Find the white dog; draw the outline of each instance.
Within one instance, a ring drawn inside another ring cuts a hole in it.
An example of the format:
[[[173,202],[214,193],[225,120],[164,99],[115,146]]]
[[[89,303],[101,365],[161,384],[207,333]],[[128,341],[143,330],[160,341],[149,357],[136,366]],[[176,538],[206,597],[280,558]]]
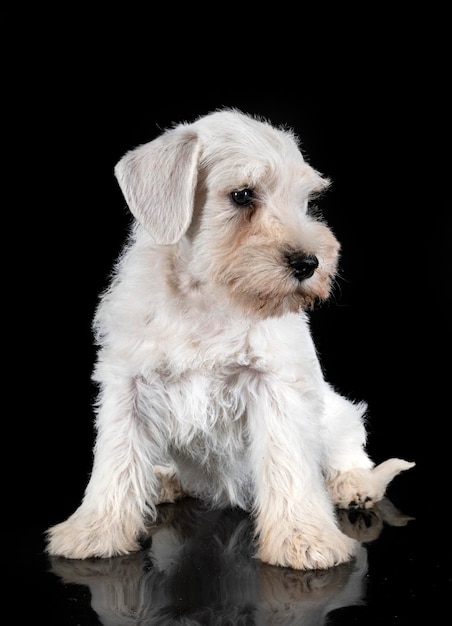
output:
[[[329,183],[304,160],[294,133],[234,109],[225,109],[169,129],[158,138],[125,154],[114,170],[135,221],[130,238],[116,266],[110,286],[102,296],[93,322],[99,349],[93,378],[100,387],[95,416],[97,433],[92,474],[81,506],[65,521],[47,530],[48,553],[76,559],[117,556],[138,550],[147,524],[156,520],[156,505],[188,495],[202,499],[215,507],[238,506],[254,515],[258,558],[267,563],[299,569],[324,569],[353,558],[359,544],[339,530],[335,507],[368,506],[382,499],[392,478],[415,463],[393,458],[375,467],[365,450],[364,403],[355,403],[341,396],[325,381],[310,333],[306,311],[331,293],[340,247],[329,227],[309,212],[309,201]]]

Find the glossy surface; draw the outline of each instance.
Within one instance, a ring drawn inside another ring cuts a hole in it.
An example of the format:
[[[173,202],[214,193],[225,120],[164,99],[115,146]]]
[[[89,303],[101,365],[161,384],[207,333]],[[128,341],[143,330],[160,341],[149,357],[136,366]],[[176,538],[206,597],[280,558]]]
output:
[[[427,523],[422,510],[416,515],[417,502],[412,499],[413,488],[419,479],[415,468],[412,474],[400,476],[391,489],[393,499],[386,498],[370,511],[349,510],[340,512],[342,530],[362,543],[355,561],[324,571],[302,572],[265,565],[253,557],[252,523],[248,515],[238,510],[208,511],[196,500],[187,499],[176,504],[160,506],[160,519],[149,531],[149,536],[140,552],[125,557],[83,561],[49,558],[42,553],[42,537],[38,529],[23,531],[21,544],[12,556],[13,570],[23,592],[23,602],[19,604],[20,623],[30,623],[39,617],[45,625],[113,626],[208,625],[280,625],[327,626],[353,624],[377,624],[384,626],[418,623],[419,611],[427,610],[435,625],[451,578],[445,552],[427,553]],[[399,499],[404,502],[403,510],[394,504]]]

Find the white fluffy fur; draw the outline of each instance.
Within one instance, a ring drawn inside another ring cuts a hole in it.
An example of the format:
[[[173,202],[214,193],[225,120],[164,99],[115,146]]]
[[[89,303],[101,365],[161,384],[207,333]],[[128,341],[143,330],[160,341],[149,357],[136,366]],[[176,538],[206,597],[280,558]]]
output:
[[[255,519],[257,554],[264,562],[299,569],[327,568],[352,558],[359,544],[339,531],[334,506],[370,506],[384,496],[386,486],[395,475],[415,464],[395,458],[375,468],[365,450],[364,403],[354,403],[336,393],[324,379],[310,333],[306,309],[331,294],[340,247],[329,227],[308,212],[310,198],[329,183],[304,160],[294,133],[235,110],[222,110],[167,130],[160,137],[125,154],[114,170],[129,207],[136,220],[109,287],[101,297],[94,323],[99,350],[93,378],[100,385],[96,413],[97,434],[92,474],[82,504],[69,519],[48,530],[48,553],[72,558],[107,557],[136,551],[147,524],[156,518],[156,505],[189,495],[201,498],[216,506],[238,506],[250,511]],[[294,265],[304,271],[306,255],[319,263],[311,275],[296,275]],[[249,204],[237,204],[230,194],[248,189],[252,194]]]

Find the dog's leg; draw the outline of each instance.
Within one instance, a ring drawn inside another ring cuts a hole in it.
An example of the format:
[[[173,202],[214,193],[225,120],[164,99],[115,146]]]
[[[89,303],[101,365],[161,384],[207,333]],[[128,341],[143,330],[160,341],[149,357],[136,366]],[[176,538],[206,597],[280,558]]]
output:
[[[251,394],[248,409],[251,460],[256,494],[254,506],[258,544],[257,556],[263,561],[275,565],[300,569],[324,569],[349,560],[356,554],[359,544],[341,532],[336,521],[334,508],[325,486],[321,468],[322,445],[315,409],[310,401],[301,399],[298,390],[289,386],[271,385],[262,381]]]
[[[382,499],[385,495],[387,487],[394,477],[401,472],[413,467],[415,463],[396,458],[390,459],[375,467],[365,451],[366,434],[364,424],[364,417],[367,406],[363,403],[355,404],[338,394],[326,385],[324,422],[326,461],[326,479],[330,495],[334,503],[341,508],[357,507],[364,508],[369,508]]]
[[[141,533],[145,531],[145,517],[152,520],[156,515],[155,503],[160,499],[160,487],[151,462],[158,454],[146,424],[139,413],[137,395],[137,382],[132,379],[126,379],[121,383],[116,379],[113,385],[105,387],[100,396],[97,415],[97,433],[92,474],[81,505],[67,520],[47,530],[47,553],[77,559],[96,557],[109,557],[128,553],[139,549],[138,541]]]

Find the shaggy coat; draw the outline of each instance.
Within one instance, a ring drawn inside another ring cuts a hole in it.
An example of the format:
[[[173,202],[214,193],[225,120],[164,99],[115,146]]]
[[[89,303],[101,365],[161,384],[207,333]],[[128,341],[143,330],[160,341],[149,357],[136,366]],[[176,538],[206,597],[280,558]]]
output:
[[[325,380],[310,333],[308,310],[329,296],[335,279],[340,247],[331,229],[309,209],[312,199],[327,187],[329,182],[305,161],[294,133],[236,110],[218,110],[191,123],[179,124],[126,154],[115,167],[116,177],[135,221],[126,245],[116,265],[109,288],[103,293],[93,322],[98,350],[93,378],[100,388],[96,406],[96,437],[92,474],[80,507],[67,520],[48,529],[48,553],[76,559],[117,556],[138,550],[147,528],[157,517],[157,505],[189,495],[203,500],[215,507],[239,507],[250,512],[254,521],[257,556],[267,563],[299,569],[327,568],[353,558],[360,544],[340,531],[335,507],[370,506],[382,498],[392,477],[415,464],[394,458],[376,467],[366,453],[365,402],[353,402],[337,393]]]

